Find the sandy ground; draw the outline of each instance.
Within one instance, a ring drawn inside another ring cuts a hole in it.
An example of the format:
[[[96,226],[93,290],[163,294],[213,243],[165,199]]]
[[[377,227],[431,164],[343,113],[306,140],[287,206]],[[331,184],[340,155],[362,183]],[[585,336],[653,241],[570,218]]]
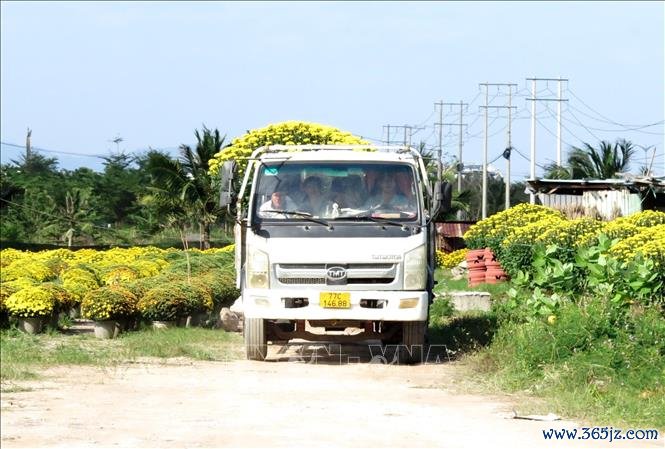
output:
[[[336,355],[313,358],[314,354],[322,354],[322,346],[297,345],[287,347],[271,346],[269,361],[194,362],[187,360],[147,360],[115,367],[59,367],[48,370],[46,380],[21,382],[20,386],[33,390],[1,394],[1,448],[28,447],[431,447],[490,448],[665,447],[664,440],[644,442],[545,441],[541,429],[576,428],[577,424],[567,421],[545,422],[512,419],[515,406],[508,397],[492,397],[463,394],[449,387],[451,379],[459,375],[459,367],[453,362],[406,366],[373,363],[367,345],[345,345],[332,352]]]

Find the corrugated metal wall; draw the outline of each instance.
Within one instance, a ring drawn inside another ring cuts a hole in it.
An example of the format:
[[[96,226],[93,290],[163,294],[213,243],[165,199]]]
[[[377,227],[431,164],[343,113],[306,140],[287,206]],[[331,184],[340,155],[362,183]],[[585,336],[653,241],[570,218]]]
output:
[[[564,210],[576,207],[580,207],[584,209],[589,216],[594,216],[596,211],[605,219],[608,220],[621,216],[626,216],[642,210],[641,202],[641,198],[639,194],[632,194],[627,190],[600,190],[596,191],[587,191],[580,195],[537,194],[538,198],[543,205],[557,209]]]
[[[588,191],[583,193],[583,205],[587,211],[595,208],[604,219],[611,219],[620,216],[626,216],[641,211],[641,197],[637,194],[632,194],[627,190],[610,190],[606,191]]]

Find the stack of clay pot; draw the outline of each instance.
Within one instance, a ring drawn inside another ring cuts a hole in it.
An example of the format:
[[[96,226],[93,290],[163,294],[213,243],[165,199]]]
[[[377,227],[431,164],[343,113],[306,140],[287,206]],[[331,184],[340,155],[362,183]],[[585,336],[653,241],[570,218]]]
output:
[[[499,262],[490,248],[486,248],[484,251],[484,262],[486,269],[484,282],[489,284],[493,284],[501,282],[508,280],[508,276],[502,268]]]
[[[468,273],[468,285],[471,287],[478,285],[484,282],[486,277],[485,272],[486,268],[484,259],[485,255],[485,249],[474,249],[476,250],[471,250],[467,253],[466,258]]]

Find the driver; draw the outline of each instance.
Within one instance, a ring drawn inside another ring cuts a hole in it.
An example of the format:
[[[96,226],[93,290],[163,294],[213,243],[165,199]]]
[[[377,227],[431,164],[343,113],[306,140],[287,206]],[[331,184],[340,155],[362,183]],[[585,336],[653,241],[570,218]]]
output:
[[[277,188],[271,195],[271,199],[260,206],[259,215],[265,218],[285,218],[285,214],[274,211],[292,211],[297,209],[295,203],[287,194],[283,189]]]
[[[368,200],[366,204],[368,209],[378,209],[401,210],[405,210],[410,209],[410,202],[405,196],[398,192],[397,184],[394,176],[392,176],[388,173],[384,173],[378,181],[376,191]]]

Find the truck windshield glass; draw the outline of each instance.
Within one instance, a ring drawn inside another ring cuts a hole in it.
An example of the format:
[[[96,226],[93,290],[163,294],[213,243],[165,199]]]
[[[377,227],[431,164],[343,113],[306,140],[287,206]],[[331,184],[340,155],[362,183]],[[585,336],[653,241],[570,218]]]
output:
[[[368,217],[401,221],[415,221],[418,217],[418,196],[412,167],[406,164],[392,163],[375,163],[337,162],[333,163],[291,162],[287,161],[260,165],[253,201],[254,207],[254,217],[264,220],[303,220],[306,216],[328,220],[341,220],[359,217]]]

